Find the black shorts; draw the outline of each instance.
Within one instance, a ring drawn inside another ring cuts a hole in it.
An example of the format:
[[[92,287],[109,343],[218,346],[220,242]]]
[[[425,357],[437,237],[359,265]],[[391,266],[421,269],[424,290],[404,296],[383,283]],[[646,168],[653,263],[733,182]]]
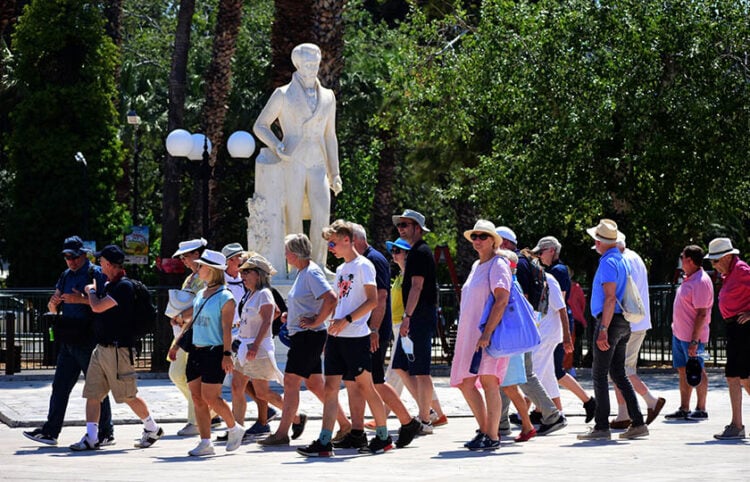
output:
[[[218,346],[197,348],[193,351],[189,353],[186,368],[186,376],[188,382],[200,378],[203,383],[210,384],[222,384],[226,375],[222,367],[223,353],[223,346]]]
[[[350,338],[331,336],[327,338],[325,349],[324,372],[326,376],[342,376],[344,380],[353,381],[365,371],[372,372],[372,363],[370,349],[370,335],[363,336],[365,337]]]
[[[565,354],[564,345],[563,343],[559,343],[555,348],[554,353],[553,351],[554,361],[555,375],[557,380],[559,380],[565,376],[566,372],[563,367],[563,363]]]
[[[290,337],[291,344],[288,352],[285,373],[294,374],[306,379],[313,374],[322,374],[322,368],[321,356],[326,342],[327,334],[326,330],[316,331],[303,330]]]
[[[389,333],[391,336],[385,337],[381,333],[379,337],[379,348],[375,352],[371,353],[372,372],[373,384],[381,384],[385,383],[385,362],[386,354],[393,334]]]
[[[393,369],[400,369],[406,371],[410,376],[425,375],[430,375],[431,369],[431,360],[432,338],[434,333],[437,320],[437,312],[433,309],[427,310],[420,310],[420,313],[415,312],[410,321],[409,328],[409,334],[414,346],[414,360],[409,360],[401,347],[400,337],[395,346],[393,365]]]
[[[725,368],[725,377],[731,377],[748,378],[750,375],[750,323],[740,324],[733,322],[726,322],[726,350],[727,360]]]

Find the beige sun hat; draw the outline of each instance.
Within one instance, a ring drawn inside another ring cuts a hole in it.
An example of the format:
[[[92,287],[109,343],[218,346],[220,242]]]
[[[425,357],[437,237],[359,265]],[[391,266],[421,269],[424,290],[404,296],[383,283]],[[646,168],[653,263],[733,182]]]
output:
[[[708,254],[706,254],[704,259],[709,259],[714,260],[719,259],[728,254],[739,254],[739,250],[733,247],[731,240],[728,238],[723,237],[714,239],[709,243]]]
[[[276,275],[277,271],[266,258],[258,254],[254,254],[256,255],[250,257],[240,266],[240,270],[249,269],[259,269],[263,271],[270,276]]]
[[[617,242],[619,234],[617,223],[610,219],[601,219],[598,225],[587,229],[587,233],[596,240],[608,244],[614,244]]]
[[[192,306],[193,301],[195,294],[191,291],[176,289],[170,289],[168,292],[169,300],[164,313],[169,319],[173,318]]]
[[[485,233],[491,236],[495,242],[496,246],[502,245],[502,237],[496,233],[496,229],[493,223],[491,221],[480,219],[476,221],[473,229],[464,231],[464,236],[467,240],[471,242],[471,234],[476,232],[481,233]]]

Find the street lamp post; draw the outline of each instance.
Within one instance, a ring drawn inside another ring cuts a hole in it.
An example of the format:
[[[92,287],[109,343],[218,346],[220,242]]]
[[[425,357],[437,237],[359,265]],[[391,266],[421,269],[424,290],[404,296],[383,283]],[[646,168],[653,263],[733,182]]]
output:
[[[209,157],[212,147],[211,141],[204,134],[194,134],[182,129],[175,129],[166,138],[166,149],[172,157],[185,157],[194,161],[201,161],[201,175],[203,195],[202,200],[202,228],[204,237],[208,237],[209,227],[209,181],[211,177],[211,171],[209,161]],[[228,151],[233,158],[246,158],[251,156],[255,149],[255,142],[253,137],[250,133],[243,131],[237,131],[230,136],[227,142]]]
[[[82,166],[84,177],[84,197],[83,201],[84,205],[84,227],[83,231],[85,240],[89,238],[89,216],[90,212],[89,197],[89,186],[87,168],[87,162],[83,154],[80,151],[75,153],[74,157],[75,161],[82,164]]]
[[[138,140],[138,130],[141,120],[136,111],[131,109],[127,114],[127,120],[128,124],[132,125],[134,130],[133,147],[134,155],[133,164],[133,211],[132,213],[133,225],[138,225],[139,199],[139,163]]]

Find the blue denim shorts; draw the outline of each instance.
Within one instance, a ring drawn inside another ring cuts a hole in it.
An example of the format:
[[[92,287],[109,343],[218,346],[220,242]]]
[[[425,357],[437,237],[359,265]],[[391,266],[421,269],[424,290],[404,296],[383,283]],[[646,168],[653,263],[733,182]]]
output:
[[[689,357],[688,352],[690,342],[680,340],[673,335],[672,342],[673,368],[684,368],[686,365]],[[705,344],[699,341],[697,355],[702,368],[705,368],[704,364],[705,352]]]

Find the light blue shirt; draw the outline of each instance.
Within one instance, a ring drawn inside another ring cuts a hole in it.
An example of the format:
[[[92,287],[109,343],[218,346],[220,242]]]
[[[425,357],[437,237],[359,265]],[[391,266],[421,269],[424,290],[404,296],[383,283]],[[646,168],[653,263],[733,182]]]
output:
[[[308,267],[299,272],[289,293],[287,300],[287,327],[290,336],[302,331],[299,325],[302,317],[315,318],[320,311],[323,303],[322,296],[327,292],[333,290],[319,266],[311,261]],[[326,329],[325,322],[310,331],[321,331]]]
[[[193,313],[198,315],[193,323],[193,344],[197,346],[214,346],[223,345],[223,331],[221,319],[221,313],[224,305],[229,301],[234,299],[233,295],[228,289],[222,288],[212,296],[208,296],[204,306],[204,297],[206,289],[204,288],[198,292],[193,302]]]
[[[615,295],[619,303],[616,303],[614,313],[621,313],[622,309],[620,305],[624,294],[629,271],[629,267],[616,246],[608,250],[602,255],[593,281],[590,307],[593,316],[597,317],[602,313],[605,297],[602,284],[612,282],[616,283]]]

